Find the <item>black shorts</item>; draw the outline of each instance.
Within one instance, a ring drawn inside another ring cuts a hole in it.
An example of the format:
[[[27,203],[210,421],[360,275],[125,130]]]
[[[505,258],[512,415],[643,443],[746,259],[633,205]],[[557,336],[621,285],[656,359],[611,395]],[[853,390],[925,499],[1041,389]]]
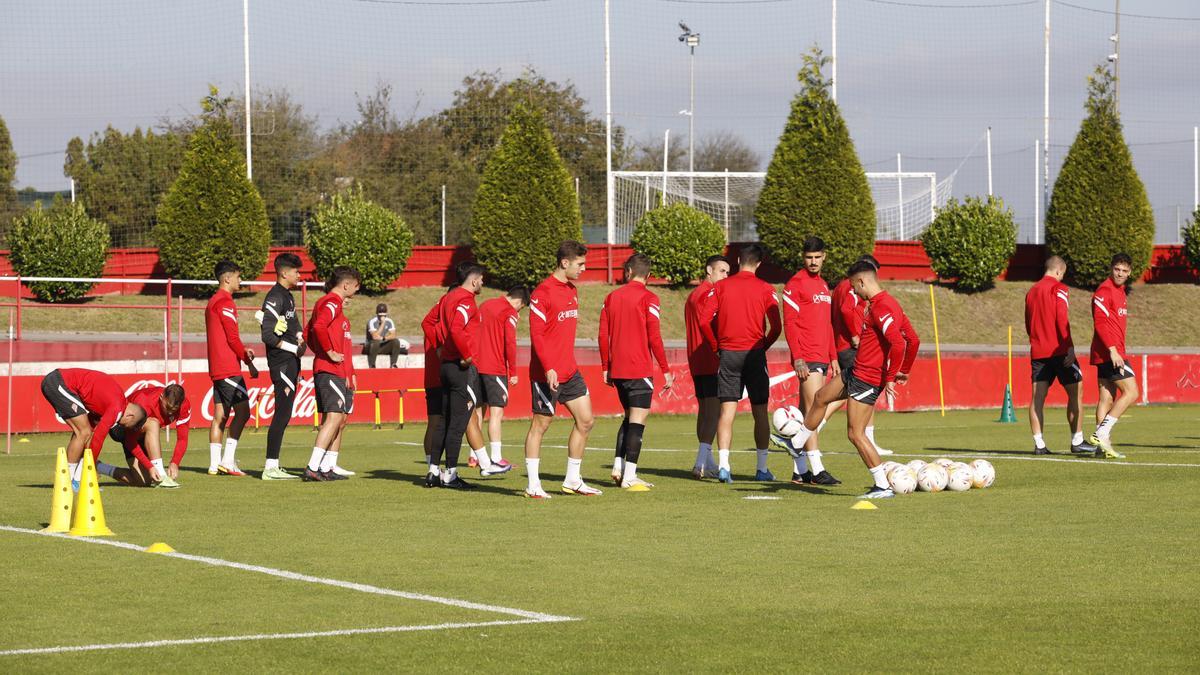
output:
[[[810,373],[816,373],[827,377],[831,365],[827,362],[805,361],[806,365]]]
[[[1083,378],[1082,371],[1077,361],[1068,366],[1065,363],[1066,356],[1061,355],[1042,359],[1031,359],[1031,379],[1032,383],[1045,382],[1053,382],[1056,378],[1062,386],[1066,386],[1080,383]]]
[[[837,358],[840,370],[844,371],[853,367],[855,363],[857,355],[857,348],[851,347],[837,353]]]
[[[1102,380],[1116,381],[1135,377],[1135,373],[1127,361],[1120,370],[1116,369],[1111,361],[1096,365],[1097,373],[1097,377]]]
[[[59,371],[56,369],[47,374],[43,379],[41,385],[41,390],[44,397],[52,406],[56,412],[64,421],[81,415],[85,415],[89,413],[80,395],[67,388]]]
[[[719,355],[718,390],[718,398],[723,402],[732,402],[741,400],[744,389],[752,405],[762,405],[768,402],[770,385],[765,350],[757,349],[745,351],[722,350]]]
[[[532,410],[534,414],[549,416],[553,415],[558,403],[564,404],[590,394],[580,371],[576,371],[573,375],[564,382],[560,382],[557,391],[551,391],[547,383],[543,382],[532,382],[531,390],[532,394]]]
[[[654,388],[652,378],[646,378],[624,379],[613,379],[612,383],[616,389],[623,409],[638,408],[650,409]]]
[[[445,391],[443,387],[425,388],[425,396],[427,416],[442,416],[444,409],[444,401]]]
[[[300,359],[286,353],[288,359],[281,358],[274,362],[269,362],[270,377],[274,387],[276,398],[294,395],[298,390],[299,376],[301,369]]]
[[[858,378],[853,374],[853,366],[841,372],[844,387],[845,385],[844,397],[848,399],[853,399],[870,406],[874,406],[882,392],[882,387],[871,385]]]
[[[480,404],[491,407],[502,408],[506,407],[509,399],[508,382],[507,376],[490,374],[480,374],[479,377],[482,382],[483,399]]]
[[[715,398],[718,393],[718,378],[717,374],[709,374],[699,375],[693,374],[692,379],[696,399]]]
[[[214,393],[213,398],[215,404],[223,405],[227,411],[242,402],[249,401],[248,393],[244,379],[240,375],[212,381]]]
[[[328,413],[339,413],[348,414],[353,411],[354,404],[353,395],[344,378],[336,376],[330,373],[319,372],[314,374],[315,394],[318,412],[323,414]]]

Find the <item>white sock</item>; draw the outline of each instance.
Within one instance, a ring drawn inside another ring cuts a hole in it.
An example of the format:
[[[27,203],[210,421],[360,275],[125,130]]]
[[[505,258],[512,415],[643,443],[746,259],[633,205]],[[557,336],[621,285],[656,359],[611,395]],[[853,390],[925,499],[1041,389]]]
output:
[[[1079,445],[1083,443],[1084,439],[1083,432],[1079,431],[1074,433],[1071,438],[1071,445]]]
[[[768,459],[769,453],[767,449],[756,449],[757,460],[756,471],[768,471]]]
[[[113,477],[117,467],[113,465],[102,462],[98,462],[96,465],[97,472],[102,475]]]
[[[427,472],[429,474],[436,474],[440,476],[440,466],[430,463],[429,462]]]
[[[492,461],[486,448],[479,448],[471,451],[473,455],[479,463],[479,467],[483,470],[487,470],[492,468]]]
[[[267,470],[279,468],[279,460],[277,459],[267,458],[265,461],[264,470]]]
[[[72,481],[79,481],[81,477],[81,463],[68,463],[69,473],[70,477]]]
[[[816,433],[820,433],[823,428],[826,424],[827,420],[822,420],[819,424],[816,430]]]
[[[795,473],[802,474],[809,470],[806,452],[801,452],[798,456],[794,458]]]
[[[457,467],[446,469],[446,471],[441,472],[441,478],[444,483],[451,482],[457,477]]]
[[[582,482],[581,471],[582,459],[568,458],[566,476],[564,480],[564,484],[572,486]]]
[[[431,456],[428,454],[426,454],[425,457],[425,462],[426,464],[430,464],[431,462]]]
[[[880,447],[875,440],[875,436],[874,433],[875,427],[873,425],[865,427],[865,434],[870,442],[877,451]]]
[[[320,471],[323,458],[326,453],[324,449],[314,446],[310,459],[307,465],[307,468],[315,472]]]
[[[320,465],[320,471],[325,472],[332,470],[335,465],[336,467],[339,452],[333,451],[326,451]]]
[[[490,458],[493,463],[498,463],[502,461],[502,441],[490,441]]]
[[[718,465],[719,469],[730,470],[729,456],[730,452],[728,449],[718,449]]]
[[[637,477],[637,464],[632,462],[625,462],[624,465],[623,482],[629,482],[635,480]]]
[[[165,476],[166,474],[162,458],[151,460],[152,466],[158,471],[160,475]]]
[[[1097,427],[1095,432],[1098,437],[1106,439],[1110,437],[1111,431],[1119,419],[1111,416],[1106,416],[1103,420]]]
[[[527,492],[541,492],[542,490],[539,473],[540,458],[526,458],[525,462],[527,470],[528,482]]]
[[[799,450],[803,449],[808,440],[817,431],[809,429],[802,423],[799,431],[791,438],[792,448]]]
[[[822,454],[820,450],[810,450],[806,453],[810,467],[814,474],[818,474],[825,470],[822,460]]]
[[[214,473],[221,462],[221,443],[209,443],[210,451],[210,462],[209,471]]]
[[[876,487],[887,489],[889,485],[884,469],[883,464],[878,465],[878,466],[870,468],[870,472],[874,481]]]
[[[614,457],[613,463],[613,467],[612,471],[613,475],[621,475],[622,473],[624,461],[622,457]]]
[[[708,458],[712,453],[712,445],[709,443],[699,443],[698,449],[694,466],[702,469],[706,467]]]
[[[238,443],[238,439],[232,438],[227,438],[225,442],[224,453],[221,463],[227,467],[231,467],[236,464],[236,460],[235,456]]]
[[[1033,435],[1033,439],[1035,444],[1035,448],[1040,449],[1045,449],[1046,447],[1043,434],[1039,433]]]

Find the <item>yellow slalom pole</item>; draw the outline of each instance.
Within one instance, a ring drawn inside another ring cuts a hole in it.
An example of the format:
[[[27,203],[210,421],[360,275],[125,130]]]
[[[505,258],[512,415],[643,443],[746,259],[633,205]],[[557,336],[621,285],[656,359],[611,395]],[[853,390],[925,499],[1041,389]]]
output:
[[[935,346],[935,356],[937,368],[941,412],[941,416],[945,417],[945,405],[943,379],[942,366],[940,352],[940,337],[938,327],[936,311],[936,305],[933,284],[929,288],[934,332]]]
[[[1012,356],[1012,327],[1010,324],[1008,327],[1008,381],[1009,391],[1013,392],[1013,384],[1012,365],[1013,361]]]
[[[398,425],[400,429],[403,429],[405,424],[405,390],[398,391]]]
[[[380,392],[374,392],[374,429],[381,429],[381,411]]]

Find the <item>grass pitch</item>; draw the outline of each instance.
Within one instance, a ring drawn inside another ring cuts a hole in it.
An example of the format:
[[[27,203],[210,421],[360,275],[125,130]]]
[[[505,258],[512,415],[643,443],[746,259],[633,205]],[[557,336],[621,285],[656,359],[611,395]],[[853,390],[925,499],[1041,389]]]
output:
[[[881,414],[878,436],[901,460],[947,456],[988,457],[999,472],[995,487],[963,493],[915,494],[881,502],[877,511],[850,510],[869,477],[840,433],[825,433],[826,465],[845,484],[828,490],[751,482],[753,454],[734,453],[734,485],[692,481],[692,419],[655,416],[648,426],[640,473],[658,485],[651,493],[629,494],[606,485],[617,422],[603,419],[592,436],[583,474],[606,491],[599,499],[558,496],[546,503],[522,499],[523,466],[469,494],[420,488],[422,426],[395,431],[350,428],[342,464],[360,473],[352,480],[322,486],[207,476],[203,434],[197,434],[177,491],[135,489],[104,482],[103,501],[115,540],[143,545],[162,541],[185,553],[343,581],[579,619],[569,622],[492,625],[519,617],[468,607],[445,605],[76,541],[0,530],[0,597],[4,597],[0,650],[215,637],[401,628],[407,631],[0,657],[2,671],[379,671],[929,671],[1180,671],[1200,668],[1197,520],[1200,516],[1200,407],[1134,409],[1115,431],[1124,461],[1031,458],[1026,426],[996,424],[994,412]],[[48,517],[54,449],[66,439],[62,434],[32,437],[0,461],[0,525],[39,529]],[[286,438],[284,466],[304,464],[313,432],[298,426]],[[543,484],[557,489],[566,451],[549,446],[543,454]],[[265,433],[244,435],[239,454],[244,468],[260,468]],[[516,460],[527,422],[507,423],[507,457]],[[782,479],[789,474],[790,459],[773,453],[770,468]],[[557,423],[546,445],[564,446],[567,422]],[[1060,450],[1066,433],[1059,421],[1047,433]],[[748,441],[749,419],[739,419],[738,440]],[[437,624],[490,624],[431,630]],[[120,458],[110,443],[103,457]]]

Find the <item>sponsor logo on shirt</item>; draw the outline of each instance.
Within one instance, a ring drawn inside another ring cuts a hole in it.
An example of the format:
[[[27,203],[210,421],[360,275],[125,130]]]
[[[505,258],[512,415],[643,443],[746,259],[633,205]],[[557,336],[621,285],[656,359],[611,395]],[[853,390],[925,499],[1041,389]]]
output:
[[[815,304],[824,303],[828,304],[832,304],[832,298],[830,294],[824,293],[815,293],[812,297],[812,302]]]
[[[566,310],[558,313],[557,318],[558,321],[561,322],[568,319],[576,320],[578,316],[578,309],[573,309],[569,310]]]
[[[1118,315],[1123,317],[1127,316],[1128,312],[1127,308],[1121,308],[1119,309],[1118,310]]]

